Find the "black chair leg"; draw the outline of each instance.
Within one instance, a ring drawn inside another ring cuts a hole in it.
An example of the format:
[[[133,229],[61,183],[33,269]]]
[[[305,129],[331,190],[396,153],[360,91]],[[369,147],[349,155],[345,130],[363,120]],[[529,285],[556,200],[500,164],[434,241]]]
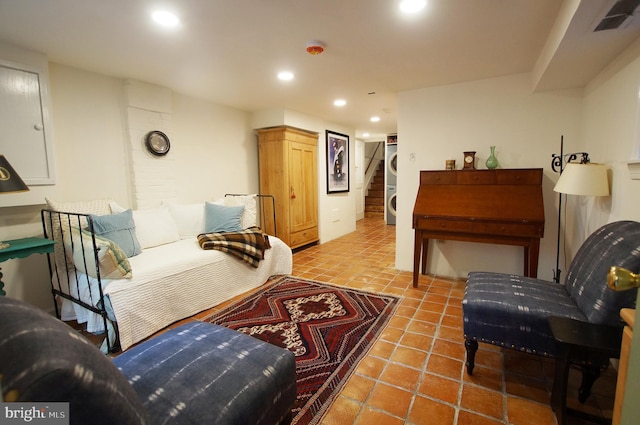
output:
[[[466,364],[467,370],[468,375],[472,375],[475,364],[475,356],[478,349],[478,342],[470,339],[465,339],[466,356],[467,360],[465,364]]]
[[[567,412],[566,403],[568,384],[568,379],[570,366],[569,357],[570,352],[569,347],[565,344],[558,344],[558,348],[555,359],[554,379],[551,397],[551,406],[556,416],[558,425],[565,425]]]
[[[579,391],[578,399],[580,403],[585,403],[591,393],[592,386],[599,377],[604,366],[598,363],[593,363],[586,365],[582,365],[580,368],[582,372],[582,379]]]

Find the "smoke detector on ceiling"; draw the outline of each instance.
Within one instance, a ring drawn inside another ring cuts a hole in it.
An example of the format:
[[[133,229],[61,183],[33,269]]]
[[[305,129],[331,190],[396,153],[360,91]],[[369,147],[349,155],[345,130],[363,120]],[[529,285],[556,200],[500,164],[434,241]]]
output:
[[[324,45],[322,42],[315,40],[308,42],[306,46],[306,51],[310,54],[315,56],[321,54],[324,50]]]
[[[634,13],[640,4],[640,0],[617,0],[609,2],[613,5],[606,9],[607,11],[603,16],[596,21],[594,32],[621,28],[625,28],[630,24],[634,17]]]

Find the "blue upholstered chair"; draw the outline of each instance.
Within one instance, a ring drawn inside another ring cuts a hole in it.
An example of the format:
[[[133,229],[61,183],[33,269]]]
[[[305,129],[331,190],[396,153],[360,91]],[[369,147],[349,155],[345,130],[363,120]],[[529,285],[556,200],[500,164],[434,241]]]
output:
[[[615,292],[607,288],[607,274],[610,266],[620,266],[640,273],[640,223],[632,221],[620,221],[605,225],[589,236],[578,251],[569,268],[564,285],[523,276],[484,272],[471,272],[468,277],[463,303],[463,324],[467,358],[466,365],[468,374],[472,375],[479,341],[528,353],[554,357],[556,353],[556,342],[550,330],[547,318],[554,316],[568,318],[599,325],[623,327],[619,314],[621,308],[634,308],[637,291]],[[583,364],[583,383],[580,390],[580,401],[585,401],[590,392],[591,385],[599,375],[600,368],[606,367],[607,359],[603,359],[604,364]]]
[[[192,322],[177,327],[127,350],[112,361],[76,331],[54,317],[23,302],[0,296],[0,384],[4,402],[69,402],[70,424],[120,425],[165,424],[259,424],[270,425],[289,422],[296,397],[295,360],[291,352],[235,331],[208,323]]]

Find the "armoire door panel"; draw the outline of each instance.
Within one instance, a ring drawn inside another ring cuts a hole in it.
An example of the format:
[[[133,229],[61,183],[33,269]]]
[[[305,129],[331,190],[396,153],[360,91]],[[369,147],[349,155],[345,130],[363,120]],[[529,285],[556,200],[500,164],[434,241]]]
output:
[[[315,227],[317,222],[316,218],[317,214],[315,190],[312,186],[315,174],[315,152],[309,145],[291,142],[289,154],[290,158],[290,181],[292,191],[290,213],[291,232],[296,232]]]

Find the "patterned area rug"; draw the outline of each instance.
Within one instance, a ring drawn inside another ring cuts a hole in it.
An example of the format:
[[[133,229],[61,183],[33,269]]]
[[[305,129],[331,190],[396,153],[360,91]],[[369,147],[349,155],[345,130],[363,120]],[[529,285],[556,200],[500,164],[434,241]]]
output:
[[[354,370],[360,360],[364,357],[392,316],[399,302],[399,298],[391,295],[376,294],[293,277],[285,277],[203,320],[232,328],[291,351],[296,355],[297,399],[294,407],[292,424],[309,425],[318,423],[335,397]]]

